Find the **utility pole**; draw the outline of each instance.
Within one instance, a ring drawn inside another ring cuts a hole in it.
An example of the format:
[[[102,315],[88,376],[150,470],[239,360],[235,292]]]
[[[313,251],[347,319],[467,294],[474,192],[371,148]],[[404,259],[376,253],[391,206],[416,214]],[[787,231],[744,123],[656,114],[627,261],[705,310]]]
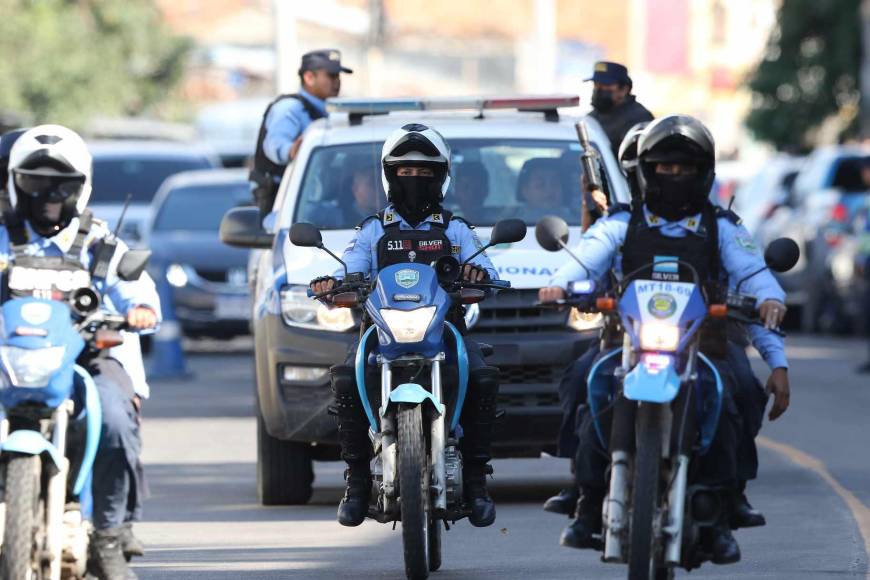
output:
[[[862,0],[860,9],[862,26],[861,28],[862,54],[860,72],[860,115],[861,139],[870,139],[870,0]]]

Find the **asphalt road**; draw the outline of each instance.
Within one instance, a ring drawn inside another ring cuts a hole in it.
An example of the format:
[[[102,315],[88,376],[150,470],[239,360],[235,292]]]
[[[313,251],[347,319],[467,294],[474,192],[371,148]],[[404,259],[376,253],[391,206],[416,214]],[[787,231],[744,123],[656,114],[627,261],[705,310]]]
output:
[[[357,528],[343,528],[335,522],[335,507],[341,495],[341,467],[334,462],[316,465],[316,494],[308,507],[259,507],[255,493],[255,425],[252,415],[252,372],[249,353],[191,355],[187,362],[195,374],[191,380],[155,383],[145,420],[145,456],[152,495],[146,506],[146,521],[136,528],[148,547],[148,556],[136,562],[135,570],[142,579],[272,579],[333,578],[343,574],[355,578],[403,578],[400,531],[370,521]],[[782,419],[763,428],[761,478],[750,487],[751,500],[767,515],[767,527],[739,532],[744,561],[726,568],[708,565],[690,575],[694,578],[867,578],[870,537],[870,421],[870,380],[851,371],[866,352],[863,344],[856,341],[799,337],[789,340],[792,365],[792,408]],[[559,459],[496,461],[496,479],[490,487],[498,503],[498,520],[491,528],[475,529],[463,521],[445,535],[445,561],[436,579],[534,579],[625,578],[625,567],[601,564],[596,553],[559,548],[558,537],[567,519],[543,512],[539,504],[566,481],[567,466]]]

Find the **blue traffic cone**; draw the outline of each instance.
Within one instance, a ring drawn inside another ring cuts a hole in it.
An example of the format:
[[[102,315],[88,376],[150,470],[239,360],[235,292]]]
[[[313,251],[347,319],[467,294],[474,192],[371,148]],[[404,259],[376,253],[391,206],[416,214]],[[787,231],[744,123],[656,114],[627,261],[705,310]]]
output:
[[[163,265],[157,270],[158,275],[155,281],[160,301],[163,320],[153,336],[150,366],[148,373],[148,378],[163,379],[185,378],[189,376],[186,366],[181,340],[182,336],[181,326],[176,316],[172,289],[166,277],[167,268]]]

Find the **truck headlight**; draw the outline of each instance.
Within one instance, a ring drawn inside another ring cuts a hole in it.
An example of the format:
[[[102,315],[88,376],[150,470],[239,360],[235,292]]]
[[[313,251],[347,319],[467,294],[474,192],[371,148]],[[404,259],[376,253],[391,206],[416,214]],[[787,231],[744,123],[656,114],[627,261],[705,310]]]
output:
[[[319,302],[307,296],[307,286],[287,286],[280,291],[282,317],[285,323],[290,326],[337,332],[342,332],[352,329],[356,324],[351,310],[346,308],[330,308]]]
[[[412,310],[381,309],[380,313],[397,343],[412,343],[421,342],[434,317],[436,306],[428,306]]]
[[[569,327],[577,331],[584,331],[596,329],[601,327],[603,322],[603,316],[599,313],[590,313],[582,312],[576,308],[571,308],[568,319],[567,324]]]
[[[62,365],[66,348],[62,346],[34,349],[28,349],[11,346],[0,346],[0,359],[12,385],[16,387],[38,388],[47,386],[51,378]]]
[[[675,351],[678,345],[680,336],[679,327],[672,325],[653,323],[649,323],[641,325],[640,334],[640,345],[642,350],[665,351]]]
[[[184,288],[189,282],[189,277],[185,267],[176,263],[172,263],[167,269],[165,274],[166,278],[170,285],[177,288]]]

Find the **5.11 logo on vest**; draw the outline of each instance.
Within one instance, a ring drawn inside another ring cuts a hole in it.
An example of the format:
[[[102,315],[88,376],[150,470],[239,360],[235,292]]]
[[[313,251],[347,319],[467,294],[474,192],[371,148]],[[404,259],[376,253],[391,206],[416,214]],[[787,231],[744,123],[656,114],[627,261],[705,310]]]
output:
[[[407,239],[401,240],[387,240],[387,250],[392,251],[407,251],[412,250],[412,241]]]

